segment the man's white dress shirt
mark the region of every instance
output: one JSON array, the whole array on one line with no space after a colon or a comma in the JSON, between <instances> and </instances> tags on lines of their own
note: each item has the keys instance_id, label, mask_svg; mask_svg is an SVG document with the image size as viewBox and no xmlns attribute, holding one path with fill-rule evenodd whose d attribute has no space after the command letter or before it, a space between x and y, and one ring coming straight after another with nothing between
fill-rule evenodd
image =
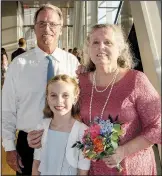
<instances>
[{"instance_id":1,"label":"man's white dress shirt","mask_svg":"<svg viewBox=\"0 0 162 176\"><path fill-rule=\"evenodd\" d=\"M3 146L5 149L5 151L10 151L15 150L15 144L14 144L16 129L21 130L28 132L36 128L37 125L43 117L43 109L45 105L45 91L47 83L47 74L48 60L46 57L48 54L42 51L40 48L37 47L22 54L14 59L10 65L8 69L2 91L2 134ZM54 73L55 75L62 74L66 74L73 77L77 75L75 72L79 64L77 58L73 55L57 47L51 55L53 56Z\"/></svg>"}]
</instances>

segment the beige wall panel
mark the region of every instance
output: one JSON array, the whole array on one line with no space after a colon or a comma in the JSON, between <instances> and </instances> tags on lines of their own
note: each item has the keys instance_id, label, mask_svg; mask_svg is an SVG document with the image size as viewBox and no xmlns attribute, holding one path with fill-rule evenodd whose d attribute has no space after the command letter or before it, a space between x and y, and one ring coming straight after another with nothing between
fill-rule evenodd
<instances>
[{"instance_id":1,"label":"beige wall panel","mask_svg":"<svg viewBox=\"0 0 162 176\"><path fill-rule=\"evenodd\" d=\"M144 71L153 85L160 94L161 94L160 76L161 72L161 64L160 66L161 60L161 53L160 53L158 48L159 42L159 38L161 41L161 33L159 29L156 30L157 34L155 35L155 31L153 31L153 29L155 30L161 25L161 21L158 20L157 15L157 14L150 11L146 13L146 3L150 3L151 2L141 1L130 1L131 9L137 35L138 42L142 61ZM158 21L155 23L159 23L159 25L153 26L153 25L152 21L156 20ZM152 16L151 20L150 18L151 14ZM147 5L151 5L153 4L149 4ZM158 36L160 36L157 38L156 36ZM157 2L152 2L155 3Z\"/></svg>"}]
</instances>

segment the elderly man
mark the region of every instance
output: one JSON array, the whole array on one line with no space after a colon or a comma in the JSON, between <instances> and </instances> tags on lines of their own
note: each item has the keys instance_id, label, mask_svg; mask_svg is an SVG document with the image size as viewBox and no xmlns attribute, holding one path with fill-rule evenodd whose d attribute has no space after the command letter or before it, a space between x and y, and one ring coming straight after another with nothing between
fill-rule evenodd
<instances>
[{"instance_id":1,"label":"elderly man","mask_svg":"<svg viewBox=\"0 0 162 176\"><path fill-rule=\"evenodd\" d=\"M3 146L6 152L6 158L7 162L11 168L17 171L17 175L31 175L34 149L29 147L27 141L27 135L29 131L32 131L43 117L43 110L45 103L45 91L46 85L48 80L55 75L64 73L72 76L76 76L75 72L79 64L77 58L71 54L57 47L59 37L62 32L63 20L62 13L59 8L56 7L49 4L45 4L38 9L35 14L34 21L34 28L37 40L37 47L24 53L21 55L16 57L11 64L6 76L2 93L2 132ZM16 130L20 130L19 131L16 147L15 144L16 134ZM42 135L42 132L38 131L38 137Z\"/></svg>"}]
</instances>

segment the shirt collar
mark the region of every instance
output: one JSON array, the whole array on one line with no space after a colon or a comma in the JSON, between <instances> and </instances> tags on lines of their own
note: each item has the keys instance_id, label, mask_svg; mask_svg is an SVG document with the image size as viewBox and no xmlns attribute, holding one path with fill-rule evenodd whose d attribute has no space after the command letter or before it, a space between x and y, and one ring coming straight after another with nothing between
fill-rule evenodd
<instances>
[{"instance_id":1,"label":"shirt collar","mask_svg":"<svg viewBox=\"0 0 162 176\"><path fill-rule=\"evenodd\" d=\"M25 48L23 47L18 47L20 48L25 50Z\"/></svg>"},{"instance_id":2,"label":"shirt collar","mask_svg":"<svg viewBox=\"0 0 162 176\"><path fill-rule=\"evenodd\" d=\"M53 56L53 59L57 61L58 62L60 62L60 48L56 47L56 48L52 54L49 54ZM40 54L44 56L44 58L48 55L50 55L46 53L37 46L35 49L36 53Z\"/></svg>"}]
</instances>

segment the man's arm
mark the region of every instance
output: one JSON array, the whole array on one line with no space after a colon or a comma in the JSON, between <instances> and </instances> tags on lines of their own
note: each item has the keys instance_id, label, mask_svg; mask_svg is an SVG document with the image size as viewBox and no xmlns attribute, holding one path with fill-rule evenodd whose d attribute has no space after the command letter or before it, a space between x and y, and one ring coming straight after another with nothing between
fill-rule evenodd
<instances>
[{"instance_id":1,"label":"man's arm","mask_svg":"<svg viewBox=\"0 0 162 176\"><path fill-rule=\"evenodd\" d=\"M14 66L11 62L11 64L6 74L6 75L2 91L2 138L3 142L2 144L6 152L7 151L11 151L16 150L15 146L16 132L17 111L16 92L15 84L14 80L15 76L13 69Z\"/></svg>"},{"instance_id":2,"label":"man's arm","mask_svg":"<svg viewBox=\"0 0 162 176\"><path fill-rule=\"evenodd\" d=\"M15 76L14 68L14 64L11 63L11 64L6 74L6 75L2 91L2 142L3 140L2 144L6 152L6 160L8 164L12 169L21 173L21 168L19 167L23 167L23 165L21 161L21 157L19 155L16 150L15 144L16 134L16 129L17 111L16 92L15 84L14 80Z\"/></svg>"}]
</instances>

